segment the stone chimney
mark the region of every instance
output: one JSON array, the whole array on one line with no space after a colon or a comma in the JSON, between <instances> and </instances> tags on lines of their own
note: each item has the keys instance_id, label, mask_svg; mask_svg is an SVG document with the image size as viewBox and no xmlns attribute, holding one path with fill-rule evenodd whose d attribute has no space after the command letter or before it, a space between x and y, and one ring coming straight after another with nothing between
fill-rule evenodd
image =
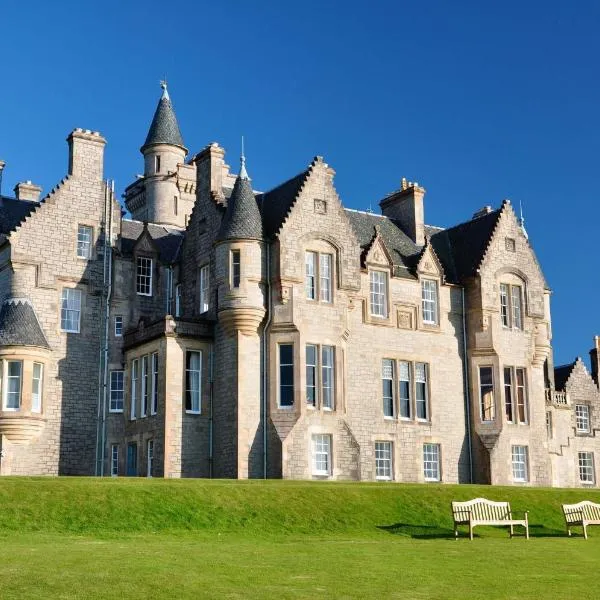
<instances>
[{"instance_id":1,"label":"stone chimney","mask_svg":"<svg viewBox=\"0 0 600 600\"><path fill-rule=\"evenodd\" d=\"M14 191L17 200L22 200L26 201L39 202L40 197L42 188L28 180L29 181L19 183L15 186Z\"/></svg>"},{"instance_id":2,"label":"stone chimney","mask_svg":"<svg viewBox=\"0 0 600 600\"><path fill-rule=\"evenodd\" d=\"M106 141L98 132L94 132L77 128L69 135L67 139L69 146L69 176L90 181L102 181L103 177L103 160L104 148Z\"/></svg>"},{"instance_id":3,"label":"stone chimney","mask_svg":"<svg viewBox=\"0 0 600 600\"><path fill-rule=\"evenodd\" d=\"M600 336L594 336L594 348L590 350L591 368L591 373L592 377L598 386L598 378L600 370Z\"/></svg>"},{"instance_id":4,"label":"stone chimney","mask_svg":"<svg viewBox=\"0 0 600 600\"><path fill-rule=\"evenodd\" d=\"M223 203L222 193L223 183L223 176L225 164L224 160L225 150L214 141L198 153L191 161L196 165L197 173L197 189L199 194L210 195L220 203Z\"/></svg>"},{"instance_id":5,"label":"stone chimney","mask_svg":"<svg viewBox=\"0 0 600 600\"><path fill-rule=\"evenodd\" d=\"M472 220L479 218L491 213L493 210L491 206L487 205L486 205L474 213L472 217Z\"/></svg>"},{"instance_id":6,"label":"stone chimney","mask_svg":"<svg viewBox=\"0 0 600 600\"><path fill-rule=\"evenodd\" d=\"M380 205L383 215L397 221L404 232L418 245L422 245L425 243L424 220L424 205L423 200L426 190L419 186L418 182L408 182L404 177L401 182L401 189L394 192L381 201Z\"/></svg>"}]
</instances>

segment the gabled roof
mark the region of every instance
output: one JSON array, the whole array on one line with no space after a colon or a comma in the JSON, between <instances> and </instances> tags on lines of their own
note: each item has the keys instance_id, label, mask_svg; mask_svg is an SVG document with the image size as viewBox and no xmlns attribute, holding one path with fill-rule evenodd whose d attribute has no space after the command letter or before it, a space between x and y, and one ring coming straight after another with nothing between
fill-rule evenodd
<instances>
[{"instance_id":1,"label":"gabled roof","mask_svg":"<svg viewBox=\"0 0 600 600\"><path fill-rule=\"evenodd\" d=\"M180 229L157 224L147 223L148 232L159 252L159 260L164 263L169 264L176 262L179 256L179 252L185 236L185 232ZM142 235L144 228L144 223L139 221L123 220L121 232L121 253L125 256L131 256L135 245L138 239Z\"/></svg>"},{"instance_id":2,"label":"gabled roof","mask_svg":"<svg viewBox=\"0 0 600 600\"><path fill-rule=\"evenodd\" d=\"M0 346L35 346L49 348L49 345L40 325L32 305L28 299L16 298L12 298L5 301L0 309Z\"/></svg>"},{"instance_id":3,"label":"gabled roof","mask_svg":"<svg viewBox=\"0 0 600 600\"><path fill-rule=\"evenodd\" d=\"M8 234L30 214L38 204L37 202L20 200L3 196L0 196L0 233Z\"/></svg>"},{"instance_id":4,"label":"gabled roof","mask_svg":"<svg viewBox=\"0 0 600 600\"><path fill-rule=\"evenodd\" d=\"M555 389L559 391L564 391L567 381L573 370L577 361L573 361L575 362L555 367L554 371L554 375Z\"/></svg>"},{"instance_id":5,"label":"gabled roof","mask_svg":"<svg viewBox=\"0 0 600 600\"><path fill-rule=\"evenodd\" d=\"M142 153L148 147L155 144L169 144L182 148L187 152L180 131L176 116L169 96L165 88L159 101L149 130L144 144L141 149Z\"/></svg>"}]
</instances>

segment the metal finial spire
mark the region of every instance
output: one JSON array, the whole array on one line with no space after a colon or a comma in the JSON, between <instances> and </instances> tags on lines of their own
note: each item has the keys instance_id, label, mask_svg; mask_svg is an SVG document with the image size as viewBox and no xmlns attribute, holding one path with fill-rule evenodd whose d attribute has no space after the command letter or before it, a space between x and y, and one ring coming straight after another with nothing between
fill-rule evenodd
<instances>
[{"instance_id":1,"label":"metal finial spire","mask_svg":"<svg viewBox=\"0 0 600 600\"><path fill-rule=\"evenodd\" d=\"M526 238L527 239L528 239L528 235L526 230L525 227L525 220L523 214L523 210L521 201L519 201L520 209L520 217L519 224L522 231Z\"/></svg>"},{"instance_id":2,"label":"metal finial spire","mask_svg":"<svg viewBox=\"0 0 600 600\"><path fill-rule=\"evenodd\" d=\"M249 179L246 169L245 162L246 162L244 148L244 136L242 136L241 139L241 155L240 162L241 164L239 176L243 179Z\"/></svg>"},{"instance_id":3,"label":"metal finial spire","mask_svg":"<svg viewBox=\"0 0 600 600\"><path fill-rule=\"evenodd\" d=\"M170 99L167 88L167 84L166 75L164 79L160 81L160 86L163 90L162 97L164 99L170 100Z\"/></svg>"}]
</instances>

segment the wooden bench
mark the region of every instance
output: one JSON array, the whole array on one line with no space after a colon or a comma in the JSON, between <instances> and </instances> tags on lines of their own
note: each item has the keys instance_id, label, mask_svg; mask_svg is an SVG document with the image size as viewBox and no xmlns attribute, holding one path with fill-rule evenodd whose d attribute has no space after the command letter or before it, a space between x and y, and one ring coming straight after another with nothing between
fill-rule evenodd
<instances>
[{"instance_id":1,"label":"wooden bench","mask_svg":"<svg viewBox=\"0 0 600 600\"><path fill-rule=\"evenodd\" d=\"M568 536L571 536L571 526L582 526L585 539L587 539L587 525L600 525L600 504L589 501L583 501L575 504L563 504L562 508L566 523Z\"/></svg>"},{"instance_id":2,"label":"wooden bench","mask_svg":"<svg viewBox=\"0 0 600 600\"><path fill-rule=\"evenodd\" d=\"M452 505L455 539L458 539L458 525L468 525L470 539L473 540L473 528L479 525L494 526L508 526L510 530L510 537L512 538L514 534L513 525L520 525L525 528L526 538L529 539L528 516L528 512L524 512L524 519L514 519L512 513L509 502L496 502L488 500L484 498L477 498L472 500L463 502L452 501Z\"/></svg>"}]
</instances>

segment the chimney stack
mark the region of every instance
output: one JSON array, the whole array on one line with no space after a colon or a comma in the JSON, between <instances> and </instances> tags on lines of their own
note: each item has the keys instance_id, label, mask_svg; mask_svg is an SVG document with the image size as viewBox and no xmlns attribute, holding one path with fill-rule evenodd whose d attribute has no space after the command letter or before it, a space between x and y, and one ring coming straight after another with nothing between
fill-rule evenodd
<instances>
[{"instance_id":1,"label":"chimney stack","mask_svg":"<svg viewBox=\"0 0 600 600\"><path fill-rule=\"evenodd\" d=\"M191 161L196 165L197 173L197 188L199 195L211 196L218 202L222 204L224 202L222 189L223 187L223 175L226 170L224 161L225 153L224 149L217 144L213 142L198 153Z\"/></svg>"},{"instance_id":2,"label":"chimney stack","mask_svg":"<svg viewBox=\"0 0 600 600\"><path fill-rule=\"evenodd\" d=\"M424 205L423 200L426 190L419 186L418 182L409 182L404 178L402 178L401 185L401 189L394 192L381 201L380 205L383 215L398 222L402 230L419 246L424 245L425 241L424 220Z\"/></svg>"},{"instance_id":3,"label":"chimney stack","mask_svg":"<svg viewBox=\"0 0 600 600\"><path fill-rule=\"evenodd\" d=\"M29 181L19 183L15 186L14 191L17 200L29 201L34 202L39 202L40 197L42 188L28 180Z\"/></svg>"},{"instance_id":4,"label":"chimney stack","mask_svg":"<svg viewBox=\"0 0 600 600\"><path fill-rule=\"evenodd\" d=\"M597 386L599 385L598 380L599 373L600 369L600 336L594 336L594 348L589 352L591 361L591 373L594 380Z\"/></svg>"},{"instance_id":5,"label":"chimney stack","mask_svg":"<svg viewBox=\"0 0 600 600\"><path fill-rule=\"evenodd\" d=\"M69 134L67 139L69 146L69 176L90 181L102 181L103 177L104 148L106 141L99 132L95 132L78 128Z\"/></svg>"}]
</instances>

